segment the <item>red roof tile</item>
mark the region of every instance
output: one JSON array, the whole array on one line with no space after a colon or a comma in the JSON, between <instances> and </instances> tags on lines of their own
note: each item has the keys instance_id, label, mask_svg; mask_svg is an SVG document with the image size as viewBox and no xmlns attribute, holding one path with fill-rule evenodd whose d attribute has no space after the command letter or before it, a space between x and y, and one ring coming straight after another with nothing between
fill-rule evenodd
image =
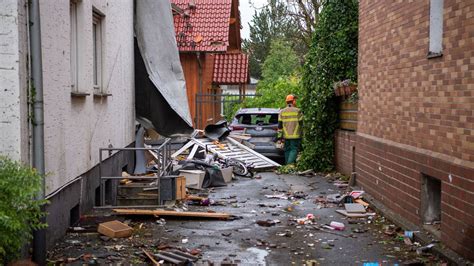
<instances>
[{"instance_id":1,"label":"red roof tile","mask_svg":"<svg viewBox=\"0 0 474 266\"><path fill-rule=\"evenodd\" d=\"M192 51L225 52L229 43L228 34L229 36L229 24L231 12L232 0L172 0L172 3L184 10L184 14L174 14L174 23L178 47L180 51ZM194 2L194 8L192 4Z\"/></svg>"},{"instance_id":2,"label":"red roof tile","mask_svg":"<svg viewBox=\"0 0 474 266\"><path fill-rule=\"evenodd\" d=\"M217 84L231 84L248 83L248 55L241 53L229 53L225 54L216 54L215 56L213 76L213 82Z\"/></svg>"}]
</instances>

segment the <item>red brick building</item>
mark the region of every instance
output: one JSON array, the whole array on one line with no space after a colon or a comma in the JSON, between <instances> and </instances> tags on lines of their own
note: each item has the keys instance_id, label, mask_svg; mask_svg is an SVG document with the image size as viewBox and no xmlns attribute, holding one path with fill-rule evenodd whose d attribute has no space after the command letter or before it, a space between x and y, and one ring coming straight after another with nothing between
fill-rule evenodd
<instances>
[{"instance_id":1,"label":"red brick building","mask_svg":"<svg viewBox=\"0 0 474 266\"><path fill-rule=\"evenodd\" d=\"M221 104L219 95L221 91L219 85L240 85L244 89L249 79L247 55L242 53L241 46L239 4L238 0L172 0L173 13L177 44L180 52L180 58L185 76L189 106L195 127L203 129L207 124L218 122L221 118Z\"/></svg>"},{"instance_id":2,"label":"red brick building","mask_svg":"<svg viewBox=\"0 0 474 266\"><path fill-rule=\"evenodd\" d=\"M359 15L359 94L357 128L355 132L341 130L336 133L336 163L338 170L348 175L355 171L357 184L390 209L413 224L426 228L438 236L445 245L469 259L474 259L474 1L457 0L389 1L360 0Z\"/></svg>"}]
</instances>

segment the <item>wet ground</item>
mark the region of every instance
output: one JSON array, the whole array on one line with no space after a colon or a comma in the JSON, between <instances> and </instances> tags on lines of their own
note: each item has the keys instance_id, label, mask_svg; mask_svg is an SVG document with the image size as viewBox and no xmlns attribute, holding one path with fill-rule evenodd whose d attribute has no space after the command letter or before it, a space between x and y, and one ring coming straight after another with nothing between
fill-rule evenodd
<instances>
[{"instance_id":1,"label":"wet ground","mask_svg":"<svg viewBox=\"0 0 474 266\"><path fill-rule=\"evenodd\" d=\"M315 201L318 196L324 198L329 194L341 192L328 178L317 176L277 175L269 171L254 179L242 178L231 183L226 187L212 189L207 195L215 204L208 206L187 206L188 210L226 212L239 217L232 220L209 220L182 218L166 218L162 220L152 217L116 216L106 212L95 212L84 218L78 226L85 230L78 232L73 229L49 252L49 260L53 263L69 263L78 265L98 263L102 264L117 263L144 264L148 262L142 249L153 253L170 247L186 251L201 256L197 264L212 262L218 265L224 261L232 261L241 265L316 265L361 265L375 262L386 265L403 264L420 265L416 263L440 264L439 260L429 253L422 256L415 254L416 245L407 245L402 238L394 232L396 228L378 214L371 219L362 218L349 220L334 211L339 208L333 204L322 204ZM132 237L124 239L110 239L96 233L97 223L116 219L125 222L135 229ZM333 231L321 227L333 221L345 224L345 231ZM300 224L294 219L305 218L309 214L314 214L313 224ZM289 199L270 198L266 195L290 195Z\"/></svg>"}]
</instances>

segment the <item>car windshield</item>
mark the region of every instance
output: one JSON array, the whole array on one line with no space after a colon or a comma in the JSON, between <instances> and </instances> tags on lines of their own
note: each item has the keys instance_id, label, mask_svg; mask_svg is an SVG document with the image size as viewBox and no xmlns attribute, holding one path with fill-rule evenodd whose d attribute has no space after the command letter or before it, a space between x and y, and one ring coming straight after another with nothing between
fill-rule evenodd
<instances>
[{"instance_id":1,"label":"car windshield","mask_svg":"<svg viewBox=\"0 0 474 266\"><path fill-rule=\"evenodd\" d=\"M235 116L239 124L252 125L268 125L277 124L278 122L278 114L239 114Z\"/></svg>"}]
</instances>

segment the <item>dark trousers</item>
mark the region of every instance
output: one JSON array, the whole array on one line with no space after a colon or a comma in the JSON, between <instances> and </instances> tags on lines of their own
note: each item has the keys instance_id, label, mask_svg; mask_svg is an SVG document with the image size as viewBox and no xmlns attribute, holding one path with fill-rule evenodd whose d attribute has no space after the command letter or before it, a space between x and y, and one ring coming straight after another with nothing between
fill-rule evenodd
<instances>
[{"instance_id":1,"label":"dark trousers","mask_svg":"<svg viewBox=\"0 0 474 266\"><path fill-rule=\"evenodd\" d=\"M301 143L301 139L285 139L284 149L285 155L285 163L287 164L291 164L296 162L297 155L300 148Z\"/></svg>"}]
</instances>

